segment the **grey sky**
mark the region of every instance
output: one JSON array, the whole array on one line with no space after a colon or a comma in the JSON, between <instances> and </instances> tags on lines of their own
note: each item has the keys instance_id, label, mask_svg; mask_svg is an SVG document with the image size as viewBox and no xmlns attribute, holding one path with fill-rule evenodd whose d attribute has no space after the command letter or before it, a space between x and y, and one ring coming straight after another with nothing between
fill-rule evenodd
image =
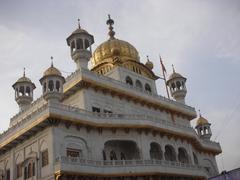
<instances>
[{"instance_id":1,"label":"grey sky","mask_svg":"<svg viewBox=\"0 0 240 180\"><path fill-rule=\"evenodd\" d=\"M114 29L117 38L126 40L135 46L139 51L142 63L146 61L147 54L154 63L154 72L160 75L158 54L162 55L169 74L171 70L171 64L175 65L175 70L188 78L187 83L188 92L187 97L187 103L201 110L203 116L212 123L213 139L219 134L217 140L222 144L223 154L217 157L220 170L224 168L229 170L240 166L240 135L239 131L240 123L240 82L239 78L240 66L240 1L236 0L200 0L174 0L151 0L147 1L133 0L124 1L114 0L88 1L60 0L56 1L52 0L33 1L29 0L0 0L0 70L1 74L0 113L1 120L0 132L7 129L10 118L19 110L14 100L14 92L11 86L22 74L22 69L26 66L26 73L34 82L37 86L35 93L35 99L41 95L41 90L39 80L43 72L50 64L50 56L54 56L54 65L65 72L73 72L76 66L71 59L65 38L77 27L77 18L81 18L81 26L94 35L95 39L94 49L102 42L107 39L107 27L105 23L109 12L115 21ZM165 95L164 84L159 79L157 83L159 94ZM64 73L65 77L70 73Z\"/></svg>"}]
</instances>

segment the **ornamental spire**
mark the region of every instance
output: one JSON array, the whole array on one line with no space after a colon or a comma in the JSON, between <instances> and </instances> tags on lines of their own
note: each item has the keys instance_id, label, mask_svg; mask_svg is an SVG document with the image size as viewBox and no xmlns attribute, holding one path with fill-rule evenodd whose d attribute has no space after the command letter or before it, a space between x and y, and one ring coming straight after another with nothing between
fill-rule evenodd
<instances>
[{"instance_id":1,"label":"ornamental spire","mask_svg":"<svg viewBox=\"0 0 240 180\"><path fill-rule=\"evenodd\" d=\"M80 23L80 19L78 17L78 28L81 29Z\"/></svg>"},{"instance_id":2,"label":"ornamental spire","mask_svg":"<svg viewBox=\"0 0 240 180\"><path fill-rule=\"evenodd\" d=\"M172 65L173 73L175 73L175 69L173 63Z\"/></svg>"},{"instance_id":3,"label":"ornamental spire","mask_svg":"<svg viewBox=\"0 0 240 180\"><path fill-rule=\"evenodd\" d=\"M114 24L114 20L112 19L111 18L109 13L108 16L108 20L106 22L107 25L109 25L109 30L108 34L110 37L110 39L114 39L115 32L113 30L113 26L112 25Z\"/></svg>"},{"instance_id":4,"label":"ornamental spire","mask_svg":"<svg viewBox=\"0 0 240 180\"><path fill-rule=\"evenodd\" d=\"M25 66L23 69L23 77L25 77Z\"/></svg>"},{"instance_id":5,"label":"ornamental spire","mask_svg":"<svg viewBox=\"0 0 240 180\"><path fill-rule=\"evenodd\" d=\"M50 57L51 61L51 67L53 67L53 56Z\"/></svg>"}]
</instances>

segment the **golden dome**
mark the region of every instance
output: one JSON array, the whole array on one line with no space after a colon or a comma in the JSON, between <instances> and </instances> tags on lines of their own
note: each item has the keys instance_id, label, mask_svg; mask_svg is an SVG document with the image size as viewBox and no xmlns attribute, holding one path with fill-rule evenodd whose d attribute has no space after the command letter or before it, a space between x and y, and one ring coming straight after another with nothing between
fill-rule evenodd
<instances>
[{"instance_id":1,"label":"golden dome","mask_svg":"<svg viewBox=\"0 0 240 180\"><path fill-rule=\"evenodd\" d=\"M125 41L114 38L110 38L110 39L104 42L97 47L93 54L92 58L92 62L93 66L96 66L104 62L108 62L109 58L116 56L120 57L121 61L123 62L127 60L131 60L139 62L139 56L138 52L134 46L129 43Z\"/></svg>"},{"instance_id":2,"label":"golden dome","mask_svg":"<svg viewBox=\"0 0 240 180\"><path fill-rule=\"evenodd\" d=\"M32 83L30 79L24 75L24 76L18 79L17 82L28 82Z\"/></svg>"},{"instance_id":3,"label":"golden dome","mask_svg":"<svg viewBox=\"0 0 240 180\"><path fill-rule=\"evenodd\" d=\"M197 126L200 125L202 125L209 124L208 120L204 118L201 116L200 116L197 121Z\"/></svg>"},{"instance_id":4,"label":"golden dome","mask_svg":"<svg viewBox=\"0 0 240 180\"><path fill-rule=\"evenodd\" d=\"M44 76L62 76L60 71L52 65L51 64L51 68L50 66L44 73Z\"/></svg>"}]
</instances>

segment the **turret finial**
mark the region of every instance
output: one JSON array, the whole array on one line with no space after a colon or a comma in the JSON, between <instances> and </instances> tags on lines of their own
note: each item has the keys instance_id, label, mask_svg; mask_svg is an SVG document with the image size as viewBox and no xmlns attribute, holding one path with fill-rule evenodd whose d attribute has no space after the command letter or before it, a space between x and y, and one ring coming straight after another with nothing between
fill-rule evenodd
<instances>
[{"instance_id":1,"label":"turret finial","mask_svg":"<svg viewBox=\"0 0 240 180\"><path fill-rule=\"evenodd\" d=\"M173 63L172 65L173 73L175 73L175 69Z\"/></svg>"},{"instance_id":2,"label":"turret finial","mask_svg":"<svg viewBox=\"0 0 240 180\"><path fill-rule=\"evenodd\" d=\"M78 28L81 29L80 23L80 19L78 17Z\"/></svg>"},{"instance_id":3,"label":"turret finial","mask_svg":"<svg viewBox=\"0 0 240 180\"><path fill-rule=\"evenodd\" d=\"M50 57L51 61L51 67L53 67L53 56Z\"/></svg>"},{"instance_id":4,"label":"turret finial","mask_svg":"<svg viewBox=\"0 0 240 180\"><path fill-rule=\"evenodd\" d=\"M199 111L199 116L202 117L200 108L198 111Z\"/></svg>"},{"instance_id":5,"label":"turret finial","mask_svg":"<svg viewBox=\"0 0 240 180\"><path fill-rule=\"evenodd\" d=\"M108 33L111 39L115 38L114 37L115 33L113 30L113 26L112 25L114 24L114 20L112 19L111 18L109 13L108 16L108 20L106 22L107 25L109 25L109 33Z\"/></svg>"},{"instance_id":6,"label":"turret finial","mask_svg":"<svg viewBox=\"0 0 240 180\"><path fill-rule=\"evenodd\" d=\"M23 69L23 77L25 77L25 66Z\"/></svg>"},{"instance_id":7,"label":"turret finial","mask_svg":"<svg viewBox=\"0 0 240 180\"><path fill-rule=\"evenodd\" d=\"M146 58L147 56L147 60L149 63L149 56L147 54Z\"/></svg>"}]
</instances>

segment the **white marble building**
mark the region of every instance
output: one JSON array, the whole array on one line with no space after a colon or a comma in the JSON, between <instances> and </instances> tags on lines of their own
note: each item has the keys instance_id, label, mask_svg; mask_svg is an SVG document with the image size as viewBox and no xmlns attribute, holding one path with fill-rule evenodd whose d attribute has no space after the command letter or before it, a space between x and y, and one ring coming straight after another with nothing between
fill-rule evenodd
<instances>
[{"instance_id":1,"label":"white marble building","mask_svg":"<svg viewBox=\"0 0 240 180\"><path fill-rule=\"evenodd\" d=\"M76 71L65 79L59 70L52 65L44 73L40 81L42 88L42 96L33 102L33 92L35 85L25 74L13 85L16 101L19 105L19 112L11 118L9 128L0 135L0 180L15 180L30 179L34 180L57 179L117 179L147 180L154 179L184 179L188 180L197 179L206 179L211 176L218 174L218 169L215 158L222 151L219 143L211 141L211 134L210 123L200 115L197 122L196 131L190 126L190 121L197 118L195 109L185 104L185 98L187 91L185 84L187 79L174 71L167 81L173 100L169 99L157 94L155 81L159 78L154 74L152 62L148 59L146 64L141 63L137 51L130 43L116 38L113 29L113 20L109 17L108 21L110 38L97 47L93 53L91 47L95 38L79 26L66 40L71 50L71 56L77 66ZM92 69L88 68L89 60L93 65Z\"/></svg>"}]
</instances>

